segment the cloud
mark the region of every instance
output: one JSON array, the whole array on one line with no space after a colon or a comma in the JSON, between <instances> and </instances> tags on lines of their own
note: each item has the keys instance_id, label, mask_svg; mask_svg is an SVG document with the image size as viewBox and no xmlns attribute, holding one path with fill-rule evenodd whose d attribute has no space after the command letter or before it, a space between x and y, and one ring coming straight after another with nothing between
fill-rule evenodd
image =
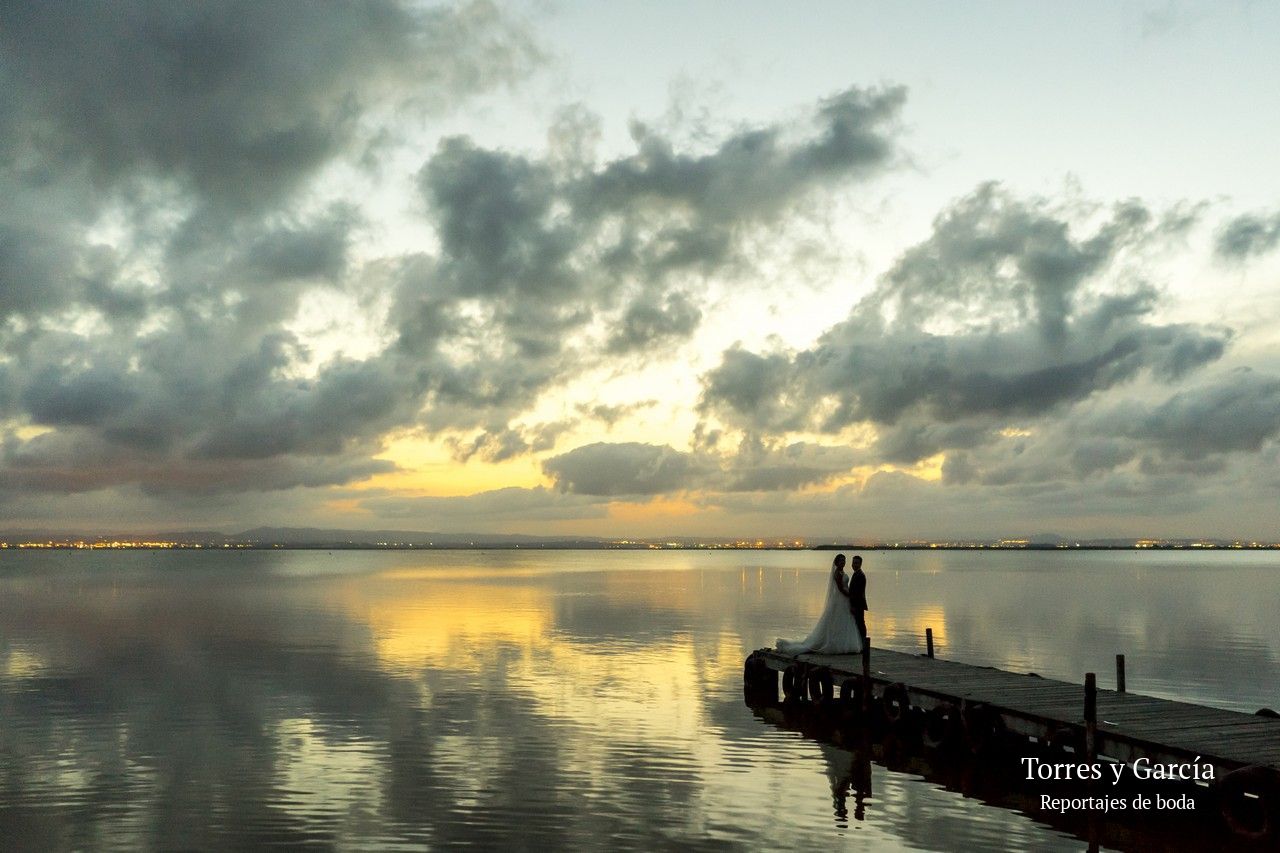
<instances>
[{"instance_id":1,"label":"cloud","mask_svg":"<svg viewBox=\"0 0 1280 853\"><path fill-rule=\"evenodd\" d=\"M691 336L701 321L702 313L684 293L675 292L667 294L663 303L639 299L631 304L623 314L618 325L608 339L606 348L609 353L646 352L652 347L669 340L684 340Z\"/></svg>"},{"instance_id":2,"label":"cloud","mask_svg":"<svg viewBox=\"0 0 1280 853\"><path fill-rule=\"evenodd\" d=\"M576 410L583 415L600 421L610 428L624 418L643 409L650 408L657 405L658 401L653 398L632 403L612 405L604 404L578 404Z\"/></svg>"},{"instance_id":3,"label":"cloud","mask_svg":"<svg viewBox=\"0 0 1280 853\"><path fill-rule=\"evenodd\" d=\"M275 226L300 217L295 209L325 167L357 156L365 142L412 115L431 112L475 93L517 81L540 61L541 54L523 28L486 2L426 8L396 0L380 0L333 7L294 0L208 4L145 1L64 3L55 1L0 10L0 193L7 201L0 213L0 320L17 314L29 322L72 308L97 308L111 320L139 321L153 302L173 303L174 289L189 294L197 277L205 290L252 287L256 279L333 277L343 265L343 236ZM166 252L177 267L159 270L160 282L147 270ZM102 226L121 235L103 239Z\"/></svg>"},{"instance_id":4,"label":"cloud","mask_svg":"<svg viewBox=\"0 0 1280 853\"><path fill-rule=\"evenodd\" d=\"M791 142L782 124L736 132L708 154L681 154L668 141L642 124L632 126L638 154L614 161L576 187L577 203L596 215L633 212L638 205L664 211L675 207L685 209L703 223L771 220L783 212L808 189L853 176L872 174L890 164L895 154L892 133L907 92L903 86L871 90L854 87L822 101L811 120L815 131L809 138Z\"/></svg>"},{"instance_id":5,"label":"cloud","mask_svg":"<svg viewBox=\"0 0 1280 853\"><path fill-rule=\"evenodd\" d=\"M1280 378L1243 370L1212 384L1180 391L1158 405L1145 411L1122 411L1105 419L1100 429L1113 429L1117 433L1160 448L1164 452L1192 459L1223 453L1257 453L1268 440L1280 435Z\"/></svg>"},{"instance_id":6,"label":"cloud","mask_svg":"<svg viewBox=\"0 0 1280 853\"><path fill-rule=\"evenodd\" d=\"M740 423L749 422L752 427L767 432L783 432L799 429L808 415L803 409L803 402L793 397L795 365L791 354L778 352L759 354L745 350L739 343L723 352L720 364L703 377L704 387L700 411L722 413L729 421Z\"/></svg>"},{"instance_id":7,"label":"cloud","mask_svg":"<svg viewBox=\"0 0 1280 853\"><path fill-rule=\"evenodd\" d=\"M637 151L599 164L584 144L562 144L543 158L481 147L467 137L444 138L419 173L419 187L440 236L441 253L404 259L395 270L398 347L423 362L438 376L426 421L433 429L468 428L512 418L544 392L594 364L632 354L647 356L691 338L704 316L696 297L706 278L744 264L740 251L752 235L819 191L882 172L894 165L896 117L906 94L900 89L851 89L823 102L795 130L778 123L736 132L707 153L685 153L654 130L635 129ZM563 132L580 139L581 115Z\"/></svg>"},{"instance_id":8,"label":"cloud","mask_svg":"<svg viewBox=\"0 0 1280 853\"><path fill-rule=\"evenodd\" d=\"M1136 492L1144 492L1154 483L1173 479L1185 490L1184 478L1211 478L1243 482L1257 479L1247 468L1250 460L1277 451L1275 440L1280 433L1280 378L1243 369L1210 378L1155 400L1126 397L1105 400L1046 421L1029 423L1027 429L986 434L976 441L941 441L931 450L947 452L942 471L944 484L1004 487L1056 484L1064 489L1073 483L1123 483Z\"/></svg>"},{"instance_id":9,"label":"cloud","mask_svg":"<svg viewBox=\"0 0 1280 853\"><path fill-rule=\"evenodd\" d=\"M348 256L359 215L351 205L337 204L319 214L308 217L288 216L228 225L214 235L205 233L185 244L171 245L167 270L174 288L181 288L185 295L195 288L236 288L243 298L261 300L275 294L291 294L289 299L276 298L292 309L296 292L279 286L290 283L341 283L348 269Z\"/></svg>"},{"instance_id":10,"label":"cloud","mask_svg":"<svg viewBox=\"0 0 1280 853\"><path fill-rule=\"evenodd\" d=\"M363 217L357 202L325 202L324 168L359 156L370 137L478 92L517 81L540 61L540 52L522 27L484 2L428 8L390 0L336 6L286 1L209 5L141 1L120 3L50 3L0 10L0 217L0 414L11 420L0 459L0 479L25 489L74 491L130 486L168 492L256 491L349 482L395 466L375 459L387 430L414 422L428 388L424 379L394 359L317 355L290 327L315 290L345 291L353 282L349 248Z\"/></svg>"},{"instance_id":11,"label":"cloud","mask_svg":"<svg viewBox=\"0 0 1280 853\"><path fill-rule=\"evenodd\" d=\"M577 424L573 419L532 425L492 426L469 439L451 438L447 440L457 459L464 462L476 456L489 463L498 463L529 453L543 452L552 449L561 435L573 428Z\"/></svg>"},{"instance_id":12,"label":"cloud","mask_svg":"<svg viewBox=\"0 0 1280 853\"><path fill-rule=\"evenodd\" d=\"M0 125L6 147L32 157L38 168L85 168L100 182L110 183L142 177L176 181L215 206L256 207L280 199L323 163L348 149L363 130L362 119L374 109L407 105L415 99L447 100L519 78L539 54L525 34L485 3L427 9L392 0L330 6L297 0L196 4L135 0L128 2L54 2L8 7L0 21L8 114Z\"/></svg>"},{"instance_id":13,"label":"cloud","mask_svg":"<svg viewBox=\"0 0 1280 853\"><path fill-rule=\"evenodd\" d=\"M578 105L557 114L545 149L502 147L435 121L452 104L521 81L545 59L525 25L485 1L435 7L385 0L333 7L302 2L191 4L135 2L31 5L0 10L0 324L0 500L49 512L57 498L100 512L119 499L153 511L245 505L321 513L324 494L377 514L478 526L487 518L600 519L611 500L676 493L726 506L799 507L821 486L873 508L991 489L992 506L1082 506L1088 483L1119 501L1210 476L1238 475L1243 458L1275 453L1276 380L1259 371L1192 384L1233 340L1225 327L1172 320L1146 261L1181 241L1200 214L1181 206L1162 212L1134 200L1104 205L1020 197L990 182L941 211L927 237L900 254L867 297L807 345L730 345L704 376L690 445L629 442L560 447L569 431L594 419L609 427L653 402L556 400L574 382L689 356L718 292L759 283L772 260L793 257L795 222L899 166L903 87L852 87L781 117L691 138L635 119L629 144L600 155L601 119ZM554 488L502 490L463 498L403 498L334 489L395 468L382 457L389 438L405 430L437 437L463 462L538 457ZM1218 257L1240 260L1273 250L1280 239L1276 217L1257 213L1228 222L1216 236ZM940 484L882 473L850 492L874 467L942 460ZM403 232L383 241L389 199L413 209Z\"/></svg>"},{"instance_id":14,"label":"cloud","mask_svg":"<svg viewBox=\"0 0 1280 853\"><path fill-rule=\"evenodd\" d=\"M612 443L599 442L583 446L543 461L543 471L554 480L561 491L575 494L605 496L645 496L692 490L737 492L787 490L823 483L847 473L864 455L850 448L802 442L781 445L746 439L734 452L718 453L703 449L687 452L667 446L632 442Z\"/></svg>"},{"instance_id":15,"label":"cloud","mask_svg":"<svg viewBox=\"0 0 1280 853\"><path fill-rule=\"evenodd\" d=\"M211 8L173 4L86 5L81 16L53 4L10 15L3 74L17 81L4 102L0 136L7 158L0 177L20 205L0 213L0 276L0 312L17 320L1 328L0 411L9 421L0 474L12 487L72 491L134 486L146 492L218 493L348 483L388 469L377 457L394 430L423 427L450 440L457 456L497 462L551 449L570 423L521 420L542 395L592 366L668 348L691 337L703 316L689 277L716 273L756 227L824 187L890 167L902 90L850 90L817 105L798 129L776 124L734 132L709 152L686 154L652 131L638 137L637 152L596 164L582 116L558 126L559 142L544 157L486 148L462 136L444 137L416 175L423 211L439 249L356 262L351 255L369 224L360 199L335 201L323 191L322 168L355 157L365 134L398 127L386 117L412 102L443 102L513 80L538 59L531 39L485 3L430 9L377 0L327 13L312 4L271 3ZM310 305L327 293L387 323L384 336L357 355L320 351L298 325ZM698 188L671 188L672 171L697 176ZM697 248L702 233L716 246L710 255ZM666 488L633 478L628 488ZM60 142L56 150L40 144L39 133Z\"/></svg>"},{"instance_id":16,"label":"cloud","mask_svg":"<svg viewBox=\"0 0 1280 853\"><path fill-rule=\"evenodd\" d=\"M315 488L346 483L395 470L396 466L388 461L371 459L362 453L317 455L303 453L279 454L263 459L231 458L175 459L164 453L116 446L83 431L55 431L22 442L8 435L0 449L0 492L31 495L40 493L73 494L135 484L143 494L157 495L212 496L226 493L279 491L302 486Z\"/></svg>"},{"instance_id":17,"label":"cloud","mask_svg":"<svg viewBox=\"0 0 1280 853\"><path fill-rule=\"evenodd\" d=\"M1116 205L1090 230L1078 236L1067 215L1044 200L1021 200L988 183L936 218L930 238L904 252L871 294L807 350L755 353L736 346L724 352L720 364L704 376L700 412L752 433L777 434L806 429L834 433L859 424L874 424L881 433L880 454L886 461L911 462L950 447L969 447L1012 420L1043 417L1142 376L1169 383L1222 356L1230 333L1217 327L1152 323L1158 292L1124 274L1123 258L1186 227L1180 216L1159 218L1135 201Z\"/></svg>"},{"instance_id":18,"label":"cloud","mask_svg":"<svg viewBox=\"0 0 1280 853\"><path fill-rule=\"evenodd\" d=\"M333 7L302 2L203 4L134 2L37 5L0 11L0 196L0 322L0 415L44 433L6 432L0 479L28 490L124 487L202 493L340 484L395 467L375 458L388 430L414 423L429 387L419 368L391 354L362 359L311 351L311 341L290 330L314 293L350 291L361 277L349 258L354 235L363 222L359 201L326 203L323 170L336 161L357 158L370 137L470 95L521 79L541 58L525 29L485 2L427 8L392 0Z\"/></svg>"},{"instance_id":19,"label":"cloud","mask_svg":"<svg viewBox=\"0 0 1280 853\"><path fill-rule=\"evenodd\" d=\"M735 453L722 461L723 469L718 482L708 483L711 487L730 492L795 490L804 487L822 484L849 473L854 466L865 460L865 454L850 447L825 445L809 442L795 442L784 445L768 445L757 440L744 440Z\"/></svg>"},{"instance_id":20,"label":"cloud","mask_svg":"<svg viewBox=\"0 0 1280 853\"><path fill-rule=\"evenodd\" d=\"M650 495L675 491L696 485L701 464L692 454L678 451L670 447L635 442L615 443L600 442L583 446L543 461L543 471L554 479L560 491L593 496Z\"/></svg>"},{"instance_id":21,"label":"cloud","mask_svg":"<svg viewBox=\"0 0 1280 853\"><path fill-rule=\"evenodd\" d=\"M899 471L881 471L861 482L821 491L767 491L711 494L700 497L702 513L729 520L747 530L770 530L777 534L846 539L974 539L1054 533L1070 537L1206 536L1268 537L1267 509L1280 497L1280 486L1271 472L1277 449L1272 445L1259 456L1228 456L1223 467L1208 476L1203 470L1121 468L1082 479L1065 470L1055 459L1036 458L1030 447L1021 455L1029 465L1043 463L1043 470L1003 482L994 478L929 480Z\"/></svg>"},{"instance_id":22,"label":"cloud","mask_svg":"<svg viewBox=\"0 0 1280 853\"><path fill-rule=\"evenodd\" d=\"M1215 250L1218 257L1223 260L1241 262L1251 258L1269 253L1280 245L1280 212L1268 215L1252 213L1239 216L1227 222L1219 229L1216 239Z\"/></svg>"}]
</instances>

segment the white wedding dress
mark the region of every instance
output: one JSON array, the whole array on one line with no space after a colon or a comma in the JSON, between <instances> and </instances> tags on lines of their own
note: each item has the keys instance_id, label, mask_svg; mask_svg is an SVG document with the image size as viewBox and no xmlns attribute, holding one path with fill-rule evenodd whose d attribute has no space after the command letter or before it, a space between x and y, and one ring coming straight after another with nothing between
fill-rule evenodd
<instances>
[{"instance_id":1,"label":"white wedding dress","mask_svg":"<svg viewBox=\"0 0 1280 853\"><path fill-rule=\"evenodd\" d=\"M805 639L798 641L777 639L776 647L779 652L794 655L804 653L831 654L857 654L862 652L862 639L849 605L849 601L837 585L844 572L832 569L828 576L826 601L821 615L815 627Z\"/></svg>"}]
</instances>

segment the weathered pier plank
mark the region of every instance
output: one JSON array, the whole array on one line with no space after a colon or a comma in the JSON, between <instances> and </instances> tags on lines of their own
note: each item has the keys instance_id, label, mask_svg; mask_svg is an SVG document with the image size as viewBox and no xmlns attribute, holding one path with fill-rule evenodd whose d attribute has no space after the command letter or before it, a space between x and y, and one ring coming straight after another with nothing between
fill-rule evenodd
<instances>
[{"instance_id":1,"label":"weathered pier plank","mask_svg":"<svg viewBox=\"0 0 1280 853\"><path fill-rule=\"evenodd\" d=\"M1219 775L1250 765L1258 765L1280 774L1280 720L1115 690L1096 689L1096 750L1101 755L1128 763L1143 757L1155 762L1184 762L1193 759L1213 765ZM870 673L874 696L882 697L885 686L900 682L906 686L912 706L927 710L941 704L983 703L998 712L1009 731L1043 740L1064 729L1085 731L1085 690L1078 684L916 654L876 649L871 654ZM864 662L859 655L788 655L766 648L755 653L769 669L781 671L797 663L829 669L837 688L843 680L860 676Z\"/></svg>"}]
</instances>

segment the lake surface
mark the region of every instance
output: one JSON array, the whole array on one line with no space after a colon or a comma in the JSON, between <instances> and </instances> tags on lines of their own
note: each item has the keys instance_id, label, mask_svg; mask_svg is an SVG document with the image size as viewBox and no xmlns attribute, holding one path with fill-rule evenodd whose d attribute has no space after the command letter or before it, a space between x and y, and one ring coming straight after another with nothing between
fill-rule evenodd
<instances>
[{"instance_id":1,"label":"lake surface","mask_svg":"<svg viewBox=\"0 0 1280 853\"><path fill-rule=\"evenodd\" d=\"M917 775L872 765L874 795L855 816L832 796L850 753L764 721L742 701L742 659L779 636L803 637L822 606L829 552L26 552L0 551L0 848L32 850L294 848L365 850L469 847L515 849L642 849L1079 850L1081 840L1019 811L988 805ZM1280 704L1280 552L933 552L865 552L873 644L916 652L931 626L940 656L1075 681L1092 669L1111 688L1116 652L1127 654L1128 690L1247 711Z\"/></svg>"}]
</instances>

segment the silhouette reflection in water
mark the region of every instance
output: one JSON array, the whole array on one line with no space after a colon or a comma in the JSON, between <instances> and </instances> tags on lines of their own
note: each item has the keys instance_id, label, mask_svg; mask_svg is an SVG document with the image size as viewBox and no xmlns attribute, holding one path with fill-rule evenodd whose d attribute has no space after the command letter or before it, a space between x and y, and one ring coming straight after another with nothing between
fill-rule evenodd
<instances>
[{"instance_id":1,"label":"silhouette reflection in water","mask_svg":"<svg viewBox=\"0 0 1280 853\"><path fill-rule=\"evenodd\" d=\"M834 814L837 826L847 829L849 816L848 800L851 795L854 801L853 819L860 822L866 818L866 802L872 795L872 780L869 733L863 737L863 742L853 751L826 744L820 744L832 790Z\"/></svg>"}]
</instances>

